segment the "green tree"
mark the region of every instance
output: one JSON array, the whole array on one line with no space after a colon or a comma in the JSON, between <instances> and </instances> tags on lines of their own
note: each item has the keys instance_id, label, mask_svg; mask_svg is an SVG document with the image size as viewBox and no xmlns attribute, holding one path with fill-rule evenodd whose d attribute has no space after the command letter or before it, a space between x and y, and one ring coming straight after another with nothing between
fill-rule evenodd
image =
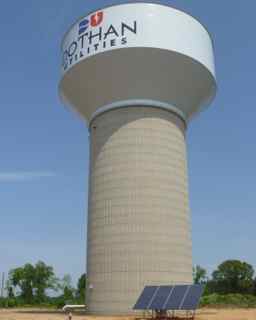
<instances>
[{"instance_id":1,"label":"green tree","mask_svg":"<svg viewBox=\"0 0 256 320\"><path fill-rule=\"evenodd\" d=\"M31 264L26 264L25 266L14 269L10 271L9 276L10 285L14 287L18 287L21 292L21 297L26 304L31 304L35 302L40 303L45 301L46 297L46 289L55 289L56 278L54 277L54 273L53 268L40 261L34 266Z\"/></svg>"},{"instance_id":2,"label":"green tree","mask_svg":"<svg viewBox=\"0 0 256 320\"><path fill-rule=\"evenodd\" d=\"M227 260L218 266L217 270L212 273L212 279L214 283L215 291L219 293L225 294L232 293L242 293L240 294L249 293L253 292L254 281L253 280L254 270L252 266L248 263L237 260Z\"/></svg>"},{"instance_id":3,"label":"green tree","mask_svg":"<svg viewBox=\"0 0 256 320\"><path fill-rule=\"evenodd\" d=\"M207 271L205 269L198 265L197 264L194 268L193 266L193 279L195 284L199 284L206 283L207 281Z\"/></svg>"},{"instance_id":4,"label":"green tree","mask_svg":"<svg viewBox=\"0 0 256 320\"><path fill-rule=\"evenodd\" d=\"M14 291L13 292L13 287L11 286L7 288L7 294L8 298L12 299L15 298Z\"/></svg>"},{"instance_id":5,"label":"green tree","mask_svg":"<svg viewBox=\"0 0 256 320\"><path fill-rule=\"evenodd\" d=\"M34 273L35 271L33 265L29 264L27 264L23 267L22 267L11 270L9 276L11 284L15 287L19 287L21 291L21 296L24 300L25 303L31 304L33 301L33 287Z\"/></svg>"},{"instance_id":6,"label":"green tree","mask_svg":"<svg viewBox=\"0 0 256 320\"><path fill-rule=\"evenodd\" d=\"M253 285L253 294L256 295L256 278L254 278Z\"/></svg>"},{"instance_id":7,"label":"green tree","mask_svg":"<svg viewBox=\"0 0 256 320\"><path fill-rule=\"evenodd\" d=\"M86 283L86 274L85 274L81 275L81 276L78 281L77 288L77 298L83 303L85 303L85 299Z\"/></svg>"},{"instance_id":8,"label":"green tree","mask_svg":"<svg viewBox=\"0 0 256 320\"><path fill-rule=\"evenodd\" d=\"M74 294L73 296L74 290L67 287L64 288L63 296L65 300L65 302L72 301L74 298Z\"/></svg>"},{"instance_id":9,"label":"green tree","mask_svg":"<svg viewBox=\"0 0 256 320\"><path fill-rule=\"evenodd\" d=\"M11 280L7 280L6 282L6 286L5 288L7 292L7 297L11 299L15 298L14 288L13 287L10 281Z\"/></svg>"},{"instance_id":10,"label":"green tree","mask_svg":"<svg viewBox=\"0 0 256 320\"><path fill-rule=\"evenodd\" d=\"M64 300L67 302L68 301L72 301L74 298L75 289L72 286L72 280L70 275L66 274L60 281L59 279L59 289L62 291Z\"/></svg>"},{"instance_id":11,"label":"green tree","mask_svg":"<svg viewBox=\"0 0 256 320\"><path fill-rule=\"evenodd\" d=\"M54 273L53 267L49 266L47 266L44 262L40 261L35 265L34 269L35 273L34 271L33 287L35 290L35 297L36 301L40 303L45 301L47 297L46 296L46 291L47 289L51 289L55 290L56 288L56 279Z\"/></svg>"}]
</instances>

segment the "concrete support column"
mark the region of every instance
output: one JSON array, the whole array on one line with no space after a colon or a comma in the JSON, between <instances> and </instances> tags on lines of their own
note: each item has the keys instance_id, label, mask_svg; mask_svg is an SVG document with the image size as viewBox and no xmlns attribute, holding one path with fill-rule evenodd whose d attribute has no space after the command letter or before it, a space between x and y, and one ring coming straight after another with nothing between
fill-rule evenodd
<instances>
[{"instance_id":1,"label":"concrete support column","mask_svg":"<svg viewBox=\"0 0 256 320\"><path fill-rule=\"evenodd\" d=\"M192 283L191 231L189 210L185 132L185 124L179 117L168 111L159 108L139 107L125 107L100 114L91 122L91 162L89 202L87 270L88 274L87 305L89 313L106 314L127 314L132 312L132 308L145 285L161 285L185 283Z\"/></svg>"}]
</instances>

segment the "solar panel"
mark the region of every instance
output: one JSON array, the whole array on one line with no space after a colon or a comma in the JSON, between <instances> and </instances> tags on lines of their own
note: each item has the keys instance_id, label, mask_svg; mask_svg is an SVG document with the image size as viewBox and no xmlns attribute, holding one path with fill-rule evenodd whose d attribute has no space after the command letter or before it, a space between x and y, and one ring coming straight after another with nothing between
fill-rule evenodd
<instances>
[{"instance_id":1,"label":"solar panel","mask_svg":"<svg viewBox=\"0 0 256 320\"><path fill-rule=\"evenodd\" d=\"M164 306L164 309L167 310L179 310L182 303L185 295L188 289L188 286L186 285L183 285L179 286L175 286L173 291L172 293L166 302Z\"/></svg>"},{"instance_id":2,"label":"solar panel","mask_svg":"<svg viewBox=\"0 0 256 320\"><path fill-rule=\"evenodd\" d=\"M182 310L196 310L199 304L201 296L202 296L204 288L202 285L194 285L192 286L191 286L187 295L185 298L183 303L181 307Z\"/></svg>"},{"instance_id":3,"label":"solar panel","mask_svg":"<svg viewBox=\"0 0 256 320\"><path fill-rule=\"evenodd\" d=\"M143 291L133 309L136 310L147 310L149 305L151 304L152 299L153 299L155 294L159 288L158 286L146 286Z\"/></svg>"},{"instance_id":4,"label":"solar panel","mask_svg":"<svg viewBox=\"0 0 256 320\"><path fill-rule=\"evenodd\" d=\"M173 288L172 286L161 286L157 292L154 298L148 308L148 309L153 310L164 310L164 306Z\"/></svg>"},{"instance_id":5,"label":"solar panel","mask_svg":"<svg viewBox=\"0 0 256 320\"><path fill-rule=\"evenodd\" d=\"M168 310L195 310L198 306L201 296L203 292L203 285L180 285L178 286L149 286L145 287L143 291L133 309L136 310L159 310L163 311Z\"/></svg>"}]
</instances>

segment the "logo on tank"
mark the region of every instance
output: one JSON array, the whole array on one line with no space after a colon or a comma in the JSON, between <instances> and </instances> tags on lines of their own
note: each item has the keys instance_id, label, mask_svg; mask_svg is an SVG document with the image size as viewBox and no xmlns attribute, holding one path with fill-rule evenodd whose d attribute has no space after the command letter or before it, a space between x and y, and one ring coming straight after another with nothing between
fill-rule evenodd
<instances>
[{"instance_id":1,"label":"logo on tank","mask_svg":"<svg viewBox=\"0 0 256 320\"><path fill-rule=\"evenodd\" d=\"M64 42L62 63L62 67L64 72L77 63L82 60L98 53L114 49L118 49L129 45L130 42L133 41L138 34L138 21L133 18L126 18L119 17L112 19L109 18L104 11L99 11L83 19L77 24L74 27L76 31L72 29Z\"/></svg>"},{"instance_id":2,"label":"logo on tank","mask_svg":"<svg viewBox=\"0 0 256 320\"><path fill-rule=\"evenodd\" d=\"M104 13L101 11L92 15L89 19L85 19L80 22L79 25L79 35L83 34L90 26L92 27L96 27L100 25L103 21L103 19Z\"/></svg>"}]
</instances>

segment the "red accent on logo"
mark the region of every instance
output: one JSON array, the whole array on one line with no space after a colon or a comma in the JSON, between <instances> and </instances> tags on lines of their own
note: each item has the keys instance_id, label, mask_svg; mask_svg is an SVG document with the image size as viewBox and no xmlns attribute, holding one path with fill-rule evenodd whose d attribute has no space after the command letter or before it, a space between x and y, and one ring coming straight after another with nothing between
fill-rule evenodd
<instances>
[{"instance_id":1,"label":"red accent on logo","mask_svg":"<svg viewBox=\"0 0 256 320\"><path fill-rule=\"evenodd\" d=\"M101 11L102 12L97 12L97 13L92 15L91 18L91 26L94 27L95 27L101 24L103 20L103 12Z\"/></svg>"}]
</instances>

